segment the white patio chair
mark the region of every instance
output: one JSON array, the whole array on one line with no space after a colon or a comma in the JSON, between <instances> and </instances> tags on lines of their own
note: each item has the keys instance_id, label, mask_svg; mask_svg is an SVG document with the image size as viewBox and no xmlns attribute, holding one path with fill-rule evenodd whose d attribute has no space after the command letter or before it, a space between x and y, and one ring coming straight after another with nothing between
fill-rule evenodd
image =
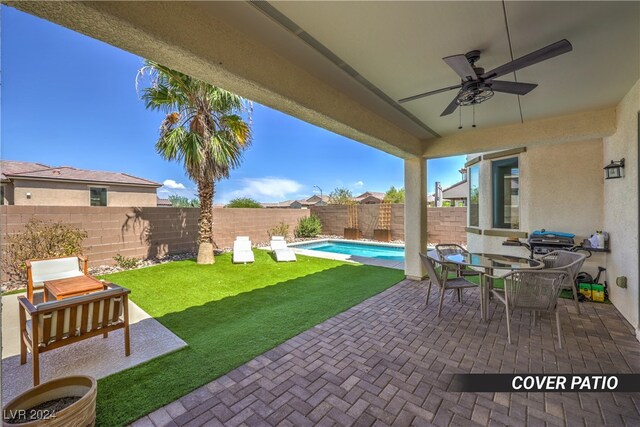
<instances>
[{"instance_id":1,"label":"white patio chair","mask_svg":"<svg viewBox=\"0 0 640 427\"><path fill-rule=\"evenodd\" d=\"M297 261L296 255L293 249L289 248L284 237L282 236L272 236L270 246L278 262L282 262Z\"/></svg>"},{"instance_id":2,"label":"white patio chair","mask_svg":"<svg viewBox=\"0 0 640 427\"><path fill-rule=\"evenodd\" d=\"M489 277L504 279L504 289L491 289L490 292L495 296L494 300L502 302L505 306L508 340L511 345L510 317L512 310L517 309L531 310L533 314L533 321L535 326L535 312L542 312L555 313L559 347L562 348L562 334L557 303L560 293L569 275L564 271L555 270L519 270L500 277L487 275Z\"/></svg>"},{"instance_id":3,"label":"white patio chair","mask_svg":"<svg viewBox=\"0 0 640 427\"><path fill-rule=\"evenodd\" d=\"M438 309L438 316L440 316L444 298L445 291L449 289L456 290L458 293L458 300L462 303L462 293L463 289L468 288L478 287L479 285L469 281L462 277L458 277L450 279L448 277L448 271L447 264L439 263L442 267L440 273L436 269L436 261L428 257L427 255L420 253L421 260L427 271L429 279L429 284L427 292L427 296L425 304L428 304L432 284L435 283L440 291L440 295Z\"/></svg>"},{"instance_id":4,"label":"white patio chair","mask_svg":"<svg viewBox=\"0 0 640 427\"><path fill-rule=\"evenodd\" d=\"M252 244L248 236L237 236L233 246L233 252L232 263L250 263L254 262L254 254L252 250Z\"/></svg>"},{"instance_id":5,"label":"white patio chair","mask_svg":"<svg viewBox=\"0 0 640 427\"><path fill-rule=\"evenodd\" d=\"M574 303L578 314L581 314L580 307L577 293L577 289L575 284L576 278L586 259L587 255L581 253L559 250L548 253L539 259L544 263L546 269L566 271L568 275L566 281L563 286L564 289L571 289L573 293Z\"/></svg>"}]
</instances>

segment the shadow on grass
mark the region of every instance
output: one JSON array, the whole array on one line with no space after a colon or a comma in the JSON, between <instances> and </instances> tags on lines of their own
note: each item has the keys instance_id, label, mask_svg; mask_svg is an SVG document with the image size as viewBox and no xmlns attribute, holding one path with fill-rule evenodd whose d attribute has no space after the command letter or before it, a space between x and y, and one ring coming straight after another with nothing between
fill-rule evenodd
<instances>
[{"instance_id":1,"label":"shadow on grass","mask_svg":"<svg viewBox=\"0 0 640 427\"><path fill-rule=\"evenodd\" d=\"M399 282L404 277L401 271L371 266L342 264L334 267L265 287L160 316L155 318L188 343L186 348L100 380L97 405L99 425L121 425L129 423L213 380L306 330L326 320Z\"/></svg>"}]
</instances>

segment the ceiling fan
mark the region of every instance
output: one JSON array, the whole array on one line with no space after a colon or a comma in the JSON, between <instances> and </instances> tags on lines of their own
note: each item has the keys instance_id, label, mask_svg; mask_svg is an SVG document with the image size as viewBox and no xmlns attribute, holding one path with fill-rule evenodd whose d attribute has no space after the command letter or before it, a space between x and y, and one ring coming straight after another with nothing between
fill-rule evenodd
<instances>
[{"instance_id":1,"label":"ceiling fan","mask_svg":"<svg viewBox=\"0 0 640 427\"><path fill-rule=\"evenodd\" d=\"M454 112L458 106L472 105L481 103L491 98L495 92L499 92L520 95L525 95L535 88L537 84L495 80L496 78L568 52L572 50L572 44L564 39L559 41L486 72L480 67L476 67L475 63L480 59L481 52L476 50L463 54L449 56L442 59L461 77L461 84L423 93L401 99L397 102L402 103L459 88L458 94L440 115L445 116Z\"/></svg>"}]
</instances>

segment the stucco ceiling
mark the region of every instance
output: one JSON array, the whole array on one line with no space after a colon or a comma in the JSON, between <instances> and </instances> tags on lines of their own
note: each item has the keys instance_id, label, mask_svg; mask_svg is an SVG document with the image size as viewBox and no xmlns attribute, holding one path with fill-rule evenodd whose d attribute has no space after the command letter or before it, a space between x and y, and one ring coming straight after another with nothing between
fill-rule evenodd
<instances>
[{"instance_id":1,"label":"stucco ceiling","mask_svg":"<svg viewBox=\"0 0 640 427\"><path fill-rule=\"evenodd\" d=\"M203 5L250 36L268 45L278 54L299 65L421 139L458 133L458 112L446 117L439 116L455 94L454 90L400 105L395 100L418 93L459 83L459 78L440 58L477 49L483 53L478 64L488 70L511 60L502 2L269 2L273 8L266 12L248 3L215 3ZM492 99L476 107L476 121L479 129L520 122L520 106L524 121L615 106L640 76L640 2L506 2L505 9L515 59L566 37L572 44L574 51L517 72L518 81L539 84L538 88L518 100L518 96L497 93ZM471 126L471 107L462 109L463 126L467 129ZM343 69L357 72L360 77L355 78ZM514 80L512 74L501 80ZM334 63L343 61L342 69Z\"/></svg>"}]
</instances>

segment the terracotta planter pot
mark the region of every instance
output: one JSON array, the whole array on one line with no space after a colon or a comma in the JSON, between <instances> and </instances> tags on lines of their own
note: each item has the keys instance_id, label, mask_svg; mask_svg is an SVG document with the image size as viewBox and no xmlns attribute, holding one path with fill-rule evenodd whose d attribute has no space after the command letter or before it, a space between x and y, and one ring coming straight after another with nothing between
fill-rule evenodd
<instances>
[{"instance_id":1,"label":"terracotta planter pot","mask_svg":"<svg viewBox=\"0 0 640 427\"><path fill-rule=\"evenodd\" d=\"M10 401L4 408L3 419L10 417L18 411L23 410L28 410L44 402L65 397L82 396L78 401L61 410L49 415L46 419L39 420L16 424L9 424L3 421L3 426L8 427L24 426L71 427L83 427L95 425L97 384L94 378L87 376L72 376L57 379L44 383L29 390Z\"/></svg>"},{"instance_id":2,"label":"terracotta planter pot","mask_svg":"<svg viewBox=\"0 0 640 427\"><path fill-rule=\"evenodd\" d=\"M360 230L355 228L345 228L344 231L344 235L345 239L349 239L356 240L361 239L362 235Z\"/></svg>"}]
</instances>

